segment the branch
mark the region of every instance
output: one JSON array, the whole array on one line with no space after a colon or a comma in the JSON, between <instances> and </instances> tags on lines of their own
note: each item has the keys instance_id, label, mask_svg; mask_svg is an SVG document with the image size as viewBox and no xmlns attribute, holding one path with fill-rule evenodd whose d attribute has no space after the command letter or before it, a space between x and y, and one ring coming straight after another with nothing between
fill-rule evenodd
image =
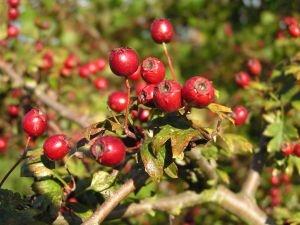
<instances>
[{"instance_id":1,"label":"branch","mask_svg":"<svg viewBox=\"0 0 300 225\"><path fill-rule=\"evenodd\" d=\"M129 194L133 192L138 188L145 182L148 177L145 173L144 170L143 172L137 173L133 178L126 181L116 192L112 194L112 196L107 199L101 206L97 208L91 217L82 224L84 225L91 225L100 224L121 201L126 198Z\"/></svg>"},{"instance_id":2,"label":"branch","mask_svg":"<svg viewBox=\"0 0 300 225\"><path fill-rule=\"evenodd\" d=\"M16 71L6 62L4 60L0 59L0 69L4 72L10 77L13 84L17 86L23 86L27 89L33 91L34 95L42 102L57 112L62 116L74 122L83 127L87 127L90 123L90 119L84 116L77 115L77 113L68 108L64 105L51 98L44 92L42 87L38 85L34 86L26 84L22 77L18 75Z\"/></svg>"}]
</instances>

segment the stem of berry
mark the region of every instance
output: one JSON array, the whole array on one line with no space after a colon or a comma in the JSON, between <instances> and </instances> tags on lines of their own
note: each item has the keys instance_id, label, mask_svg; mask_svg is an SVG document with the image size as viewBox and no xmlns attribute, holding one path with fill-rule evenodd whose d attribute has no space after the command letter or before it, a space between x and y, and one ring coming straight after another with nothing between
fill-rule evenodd
<instances>
[{"instance_id":1,"label":"stem of berry","mask_svg":"<svg viewBox=\"0 0 300 225\"><path fill-rule=\"evenodd\" d=\"M166 43L162 42L164 43L162 43L164 52L167 58L169 67L171 72L172 79L176 81L177 81L176 76L173 65L172 60L168 52L167 46Z\"/></svg>"},{"instance_id":2,"label":"stem of berry","mask_svg":"<svg viewBox=\"0 0 300 225\"><path fill-rule=\"evenodd\" d=\"M125 118L124 125L124 129L127 136L130 137L135 138L135 134L130 131L128 127L128 120L129 114L130 98L130 91L131 89L130 84L128 79L127 78L125 82L127 93L127 101L128 103L126 107Z\"/></svg>"},{"instance_id":3,"label":"stem of berry","mask_svg":"<svg viewBox=\"0 0 300 225\"><path fill-rule=\"evenodd\" d=\"M28 137L26 143L25 148L21 156L18 160L6 174L3 178L0 183L0 189L4 183L10 175L14 170L26 157L29 144L29 143L31 139L31 137Z\"/></svg>"}]
</instances>

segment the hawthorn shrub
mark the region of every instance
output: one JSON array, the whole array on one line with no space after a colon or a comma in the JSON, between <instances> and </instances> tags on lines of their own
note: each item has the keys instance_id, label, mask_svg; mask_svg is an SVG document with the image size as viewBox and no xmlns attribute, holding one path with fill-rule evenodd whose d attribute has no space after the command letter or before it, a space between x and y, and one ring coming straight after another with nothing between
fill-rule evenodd
<instances>
[{"instance_id":1,"label":"hawthorn shrub","mask_svg":"<svg viewBox=\"0 0 300 225\"><path fill-rule=\"evenodd\" d=\"M0 93L1 97L0 140L0 224L168 224L251 224L259 225L288 224L293 225L300 224L299 200L300 144L299 140L300 80L300 56L298 52L300 29L294 3L249 1L237 2L221 1L217 4L206 1L100 1L53 1L7 0L0 7L2 14L7 15L0 26Z\"/></svg>"}]
</instances>

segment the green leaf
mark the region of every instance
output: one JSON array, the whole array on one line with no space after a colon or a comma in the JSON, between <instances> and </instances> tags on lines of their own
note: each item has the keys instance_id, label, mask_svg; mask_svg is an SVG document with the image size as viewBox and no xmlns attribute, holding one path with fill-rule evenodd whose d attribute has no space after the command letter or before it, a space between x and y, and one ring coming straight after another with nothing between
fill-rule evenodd
<instances>
[{"instance_id":1,"label":"green leaf","mask_svg":"<svg viewBox=\"0 0 300 225\"><path fill-rule=\"evenodd\" d=\"M172 178L178 178L178 170L177 165L173 162L168 166L164 169L164 170L167 175Z\"/></svg>"},{"instance_id":2,"label":"green leaf","mask_svg":"<svg viewBox=\"0 0 300 225\"><path fill-rule=\"evenodd\" d=\"M242 136L234 134L225 134L221 136L218 136L217 139L217 145L232 154L237 154L252 153L253 149L253 147L251 143L245 138Z\"/></svg>"},{"instance_id":3,"label":"green leaf","mask_svg":"<svg viewBox=\"0 0 300 225\"><path fill-rule=\"evenodd\" d=\"M82 160L75 158L71 158L66 161L66 165L71 174L80 178L89 177L89 174Z\"/></svg>"},{"instance_id":4,"label":"green leaf","mask_svg":"<svg viewBox=\"0 0 300 225\"><path fill-rule=\"evenodd\" d=\"M111 187L115 181L117 175L115 174L109 174L108 172L104 171L99 171L93 174L93 178L91 183L90 188L91 189L98 192L101 192Z\"/></svg>"}]
</instances>

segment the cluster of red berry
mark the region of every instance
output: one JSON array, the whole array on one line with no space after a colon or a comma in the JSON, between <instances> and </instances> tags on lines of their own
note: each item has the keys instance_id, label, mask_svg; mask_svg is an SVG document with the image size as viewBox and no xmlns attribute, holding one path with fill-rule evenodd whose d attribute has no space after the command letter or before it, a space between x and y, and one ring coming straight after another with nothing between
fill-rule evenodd
<instances>
[{"instance_id":1,"label":"cluster of red berry","mask_svg":"<svg viewBox=\"0 0 300 225\"><path fill-rule=\"evenodd\" d=\"M251 78L249 74L250 73L253 77L259 77L262 71L262 67L261 63L258 59L252 58L253 59L249 59L247 63L247 70L250 72L242 71L241 71L235 74L235 78L236 84L242 88L244 88L248 87L251 81Z\"/></svg>"},{"instance_id":2,"label":"cluster of red berry","mask_svg":"<svg viewBox=\"0 0 300 225\"><path fill-rule=\"evenodd\" d=\"M282 146L281 150L282 154L287 157L288 156L293 155L299 157L300 157L300 143L286 143Z\"/></svg>"},{"instance_id":3,"label":"cluster of red berry","mask_svg":"<svg viewBox=\"0 0 300 225\"><path fill-rule=\"evenodd\" d=\"M269 194L271 201L271 206L274 207L279 206L282 202L282 191L281 187L285 188L285 192L289 192L291 188L291 178L289 174L283 173L280 174L276 173L277 171L274 170L270 179L271 186L272 186L269 192Z\"/></svg>"},{"instance_id":4,"label":"cluster of red berry","mask_svg":"<svg viewBox=\"0 0 300 225\"><path fill-rule=\"evenodd\" d=\"M8 10L8 21L7 34L7 38L16 38L19 34L19 28L15 25L12 22L18 18L20 13L18 8L20 3L20 0L7 0Z\"/></svg>"},{"instance_id":5,"label":"cluster of red berry","mask_svg":"<svg viewBox=\"0 0 300 225\"><path fill-rule=\"evenodd\" d=\"M276 34L276 38L279 39L284 38L286 35L286 31L287 31L289 35L295 38L296 38L300 37L300 29L299 24L296 18L292 16L287 16L283 18L280 23L280 29Z\"/></svg>"}]
</instances>

